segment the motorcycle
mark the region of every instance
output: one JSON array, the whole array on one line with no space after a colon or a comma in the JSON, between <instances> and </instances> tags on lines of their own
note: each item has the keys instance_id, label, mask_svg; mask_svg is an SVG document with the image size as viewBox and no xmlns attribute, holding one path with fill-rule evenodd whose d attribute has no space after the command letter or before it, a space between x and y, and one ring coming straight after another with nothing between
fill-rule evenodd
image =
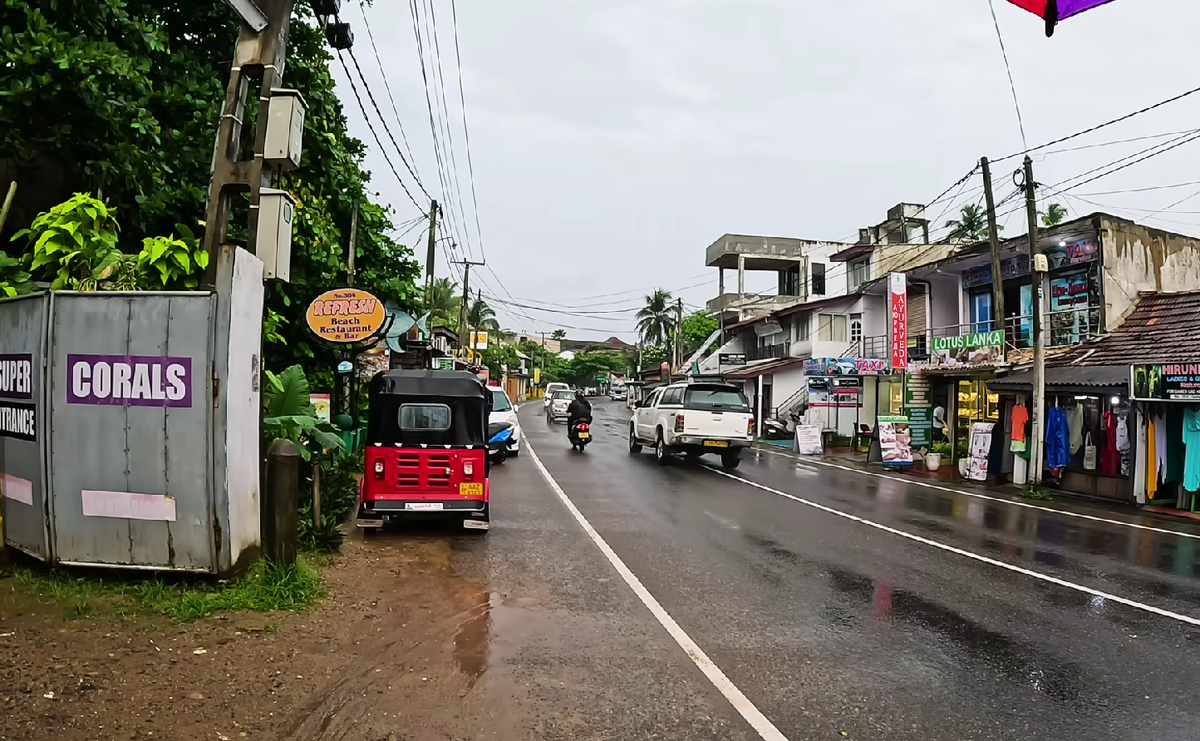
<instances>
[{"instance_id":1,"label":"motorcycle","mask_svg":"<svg viewBox=\"0 0 1200 741\"><path fill-rule=\"evenodd\" d=\"M583 452L587 444L591 442L591 418L582 418L572 422L569 429L568 437L573 449Z\"/></svg>"},{"instance_id":2,"label":"motorcycle","mask_svg":"<svg viewBox=\"0 0 1200 741\"><path fill-rule=\"evenodd\" d=\"M786 440L791 438L792 434L788 429L785 423L779 420L769 419L764 421L762 428L762 434L765 439L772 440Z\"/></svg>"},{"instance_id":3,"label":"motorcycle","mask_svg":"<svg viewBox=\"0 0 1200 741\"><path fill-rule=\"evenodd\" d=\"M503 463L508 456L513 442L514 425L510 423L497 423L489 425L489 438L487 448L488 460L493 463Z\"/></svg>"}]
</instances>

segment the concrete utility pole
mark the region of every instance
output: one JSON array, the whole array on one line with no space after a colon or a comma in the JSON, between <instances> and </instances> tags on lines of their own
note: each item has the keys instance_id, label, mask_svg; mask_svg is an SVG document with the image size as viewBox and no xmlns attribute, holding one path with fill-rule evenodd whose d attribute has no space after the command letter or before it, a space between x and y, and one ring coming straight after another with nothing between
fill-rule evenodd
<instances>
[{"instance_id":1,"label":"concrete utility pole","mask_svg":"<svg viewBox=\"0 0 1200 741\"><path fill-rule=\"evenodd\" d=\"M675 367L678 368L682 363L682 342L680 334L682 329L682 299L677 297L677 304L676 308L677 320L675 330L674 352L675 360Z\"/></svg>"},{"instance_id":2,"label":"concrete utility pole","mask_svg":"<svg viewBox=\"0 0 1200 741\"><path fill-rule=\"evenodd\" d=\"M438 203L436 200L431 200L429 219L426 271L426 301L431 293L434 279L436 234L437 225Z\"/></svg>"},{"instance_id":3,"label":"concrete utility pole","mask_svg":"<svg viewBox=\"0 0 1200 741\"><path fill-rule=\"evenodd\" d=\"M993 303L995 320L994 329L1005 330L1005 312L1003 282L1001 268L1000 245L996 217L994 198L989 161L987 157L981 157L980 164L984 184L991 254Z\"/></svg>"},{"instance_id":4,"label":"concrete utility pole","mask_svg":"<svg viewBox=\"0 0 1200 741\"><path fill-rule=\"evenodd\" d=\"M1043 471L1045 428L1045 347L1042 329L1042 273L1038 270L1037 259L1038 253L1036 183L1033 176L1032 159L1027 155L1024 160L1024 173L1028 228L1028 249L1031 271L1033 299L1032 327L1034 350L1033 406L1031 410L1031 430L1029 472L1028 481L1030 485L1035 486L1040 483Z\"/></svg>"},{"instance_id":5,"label":"concrete utility pole","mask_svg":"<svg viewBox=\"0 0 1200 741\"><path fill-rule=\"evenodd\" d=\"M472 266L482 266L484 262L474 262L467 260L454 262L454 264L459 264L464 266L464 277L463 290L460 309L460 317L459 328L460 344L466 337L464 346L466 350L464 356L469 358L471 350L471 340L470 336L466 334L468 326L469 306L470 295L469 290L469 281L470 271Z\"/></svg>"},{"instance_id":6,"label":"concrete utility pole","mask_svg":"<svg viewBox=\"0 0 1200 741\"><path fill-rule=\"evenodd\" d=\"M257 0L257 5L240 0L230 4L236 9L253 13L252 8L260 11L262 19L253 18L241 28L218 129L206 209L206 226L202 245L209 258L205 279L206 286L216 287L218 248L227 237L231 197L237 192L248 192L250 196L248 251L255 255L261 187L270 187L273 170L264 160L269 104L273 89L279 87L284 72L288 31L295 0ZM259 99L253 160L238 160L250 84L253 79L259 82Z\"/></svg>"},{"instance_id":7,"label":"concrete utility pole","mask_svg":"<svg viewBox=\"0 0 1200 741\"><path fill-rule=\"evenodd\" d=\"M356 260L357 234L359 210L357 201L354 201L353 208L350 235L350 239L347 259L348 273L348 286L353 287L355 281L356 271Z\"/></svg>"}]
</instances>

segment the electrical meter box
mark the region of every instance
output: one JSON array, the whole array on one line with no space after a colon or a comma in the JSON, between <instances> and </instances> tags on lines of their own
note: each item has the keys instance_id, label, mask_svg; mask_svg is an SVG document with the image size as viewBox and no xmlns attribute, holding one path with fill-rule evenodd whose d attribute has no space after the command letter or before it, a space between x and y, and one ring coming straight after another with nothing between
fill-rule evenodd
<instances>
[{"instance_id":1,"label":"electrical meter box","mask_svg":"<svg viewBox=\"0 0 1200 741\"><path fill-rule=\"evenodd\" d=\"M1048 272L1049 266L1048 257L1044 254L1038 253L1033 256L1033 272L1038 273L1043 273Z\"/></svg>"},{"instance_id":2,"label":"electrical meter box","mask_svg":"<svg viewBox=\"0 0 1200 741\"><path fill-rule=\"evenodd\" d=\"M298 168L300 164L306 107L302 96L298 91L289 89L272 89L272 93L268 106L268 119L264 157L266 162L282 172Z\"/></svg>"},{"instance_id":3,"label":"electrical meter box","mask_svg":"<svg viewBox=\"0 0 1200 741\"><path fill-rule=\"evenodd\" d=\"M256 247L257 257L264 263L264 278L286 282L290 281L290 266L292 231L295 201L289 193L280 190L263 188L260 192Z\"/></svg>"}]
</instances>

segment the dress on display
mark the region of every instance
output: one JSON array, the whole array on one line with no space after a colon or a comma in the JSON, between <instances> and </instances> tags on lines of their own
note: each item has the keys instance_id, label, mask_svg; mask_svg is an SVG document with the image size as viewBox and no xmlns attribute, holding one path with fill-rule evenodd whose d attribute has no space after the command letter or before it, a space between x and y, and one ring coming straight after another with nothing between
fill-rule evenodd
<instances>
[{"instance_id":1,"label":"dress on display","mask_svg":"<svg viewBox=\"0 0 1200 741\"><path fill-rule=\"evenodd\" d=\"M1117 416L1113 411L1109 410L1103 414L1104 436L1104 446L1100 458L1100 472L1108 475L1117 475L1120 470L1121 462L1121 457L1117 447Z\"/></svg>"},{"instance_id":2,"label":"dress on display","mask_svg":"<svg viewBox=\"0 0 1200 741\"><path fill-rule=\"evenodd\" d=\"M1047 412L1046 448L1045 465L1050 468L1060 468L1068 465L1070 457L1068 450L1070 444L1067 414L1065 410L1060 407L1051 407ZM1082 437L1079 444L1082 445Z\"/></svg>"},{"instance_id":3,"label":"dress on display","mask_svg":"<svg viewBox=\"0 0 1200 741\"><path fill-rule=\"evenodd\" d=\"M1183 420L1183 436L1186 448L1184 467L1183 482L1184 489L1189 492L1200 491L1200 411L1193 408L1189 408L1184 411Z\"/></svg>"}]
</instances>

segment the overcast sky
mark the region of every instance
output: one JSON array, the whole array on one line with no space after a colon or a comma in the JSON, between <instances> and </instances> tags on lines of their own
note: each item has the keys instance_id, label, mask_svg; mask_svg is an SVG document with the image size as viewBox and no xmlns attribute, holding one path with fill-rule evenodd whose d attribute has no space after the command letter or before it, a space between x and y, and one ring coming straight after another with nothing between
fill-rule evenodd
<instances>
[{"instance_id":1,"label":"overcast sky","mask_svg":"<svg viewBox=\"0 0 1200 741\"><path fill-rule=\"evenodd\" d=\"M476 231L462 123L449 1L434 0L459 188L450 190L457 238L494 273L481 270L485 295L541 305L558 304L588 317L496 306L506 328L538 331L566 327L571 337L634 337L632 314L643 294L662 286L697 307L716 294L716 270L704 268L704 248L726 232L851 241L860 227L882 222L887 209L900 201L927 203L970 170L982 155L997 158L1024 149L987 0L457 0L459 39L482 241ZM1119 0L1066 21L1046 40L1040 20L1003 0L995 0L1031 147L1200 86L1195 32L1200 26L1200 4L1187 0ZM425 188L444 201L432 141L425 93L408 2L377 0L366 13ZM1100 195L1085 194L1200 181L1195 142L1074 190L1105 208L1066 199L1072 216L1102 209L1137 218L1198 192L1200 186ZM1049 150L1200 128L1199 95ZM339 65L334 70L353 134L367 142L374 187L397 211L397 223L417 215L372 140ZM1035 157L1036 180L1050 185L1166 140L1156 139ZM394 133L399 133L359 8L349 2L343 14L356 33L355 52ZM1199 195L1146 222L1200 235ZM1016 158L994 166L998 181L1020 163ZM1025 228L1015 213L1005 234L1020 234ZM437 275L448 275L444 254L438 251ZM751 288L772 286L760 276ZM997 196L1013 190L1006 179ZM962 203L979 196L964 190Z\"/></svg>"}]
</instances>

